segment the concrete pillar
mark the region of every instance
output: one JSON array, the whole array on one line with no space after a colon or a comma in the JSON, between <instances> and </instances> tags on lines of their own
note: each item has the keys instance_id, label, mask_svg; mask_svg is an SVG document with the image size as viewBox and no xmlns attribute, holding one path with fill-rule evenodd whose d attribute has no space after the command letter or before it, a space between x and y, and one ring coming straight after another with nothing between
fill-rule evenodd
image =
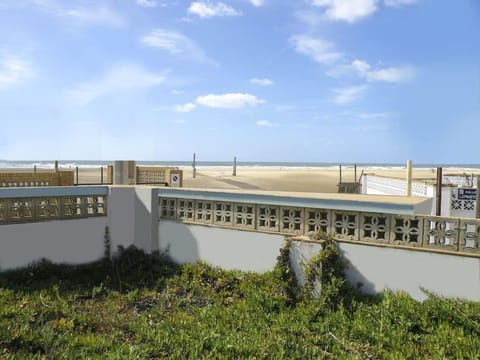
<instances>
[{"instance_id":1,"label":"concrete pillar","mask_svg":"<svg viewBox=\"0 0 480 360\"><path fill-rule=\"evenodd\" d=\"M133 245L143 250L148 253L158 251L159 247L158 234L158 189L138 186L132 187L123 187L109 186L108 219L112 249L112 253L116 252L119 245L126 247Z\"/></svg>"},{"instance_id":2,"label":"concrete pillar","mask_svg":"<svg viewBox=\"0 0 480 360\"><path fill-rule=\"evenodd\" d=\"M113 172L113 185L136 185L136 161L123 161L114 161Z\"/></svg>"}]
</instances>

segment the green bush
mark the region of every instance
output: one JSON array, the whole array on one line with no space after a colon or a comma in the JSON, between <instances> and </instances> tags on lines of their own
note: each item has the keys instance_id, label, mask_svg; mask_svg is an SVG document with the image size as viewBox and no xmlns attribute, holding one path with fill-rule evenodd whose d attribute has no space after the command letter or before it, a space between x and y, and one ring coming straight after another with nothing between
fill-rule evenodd
<instances>
[{"instance_id":1,"label":"green bush","mask_svg":"<svg viewBox=\"0 0 480 360\"><path fill-rule=\"evenodd\" d=\"M326 238L323 252L311 261L307 269L307 288L303 290L297 288L288 260L288 244L281 252L275 270L262 274L223 270L204 263L176 265L166 255L147 255L135 248L121 249L118 257L80 266L58 265L43 261L23 269L0 273L0 358L63 359L81 358L98 359L205 358L306 359L402 359L431 358L480 359L480 304L456 299L443 299L431 294L422 304L403 293L385 292L379 296L368 297L358 294L344 281L342 264L334 242ZM316 275L322 278L321 298L313 299L307 290Z\"/></svg>"}]
</instances>

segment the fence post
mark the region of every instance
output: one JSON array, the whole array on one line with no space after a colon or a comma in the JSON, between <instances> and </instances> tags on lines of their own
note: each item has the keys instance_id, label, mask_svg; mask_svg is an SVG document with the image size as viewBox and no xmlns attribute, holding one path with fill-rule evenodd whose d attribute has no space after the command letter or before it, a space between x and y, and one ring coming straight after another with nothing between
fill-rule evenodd
<instances>
[{"instance_id":1,"label":"fence post","mask_svg":"<svg viewBox=\"0 0 480 360\"><path fill-rule=\"evenodd\" d=\"M406 196L408 197L412 196L412 162L411 160L407 160L407 165L406 184Z\"/></svg>"},{"instance_id":2,"label":"fence post","mask_svg":"<svg viewBox=\"0 0 480 360\"><path fill-rule=\"evenodd\" d=\"M193 160L192 164L193 170L193 178L196 178L196 155L197 154L193 153Z\"/></svg>"},{"instance_id":3,"label":"fence post","mask_svg":"<svg viewBox=\"0 0 480 360\"><path fill-rule=\"evenodd\" d=\"M442 182L443 178L442 173L442 167L437 167L437 171L436 188L436 216L441 216L441 210L442 192Z\"/></svg>"},{"instance_id":4,"label":"fence post","mask_svg":"<svg viewBox=\"0 0 480 360\"><path fill-rule=\"evenodd\" d=\"M476 195L476 218L479 219L480 219L480 175L477 175L476 180L477 178L477 182L476 186L477 190ZM473 183L473 180L472 181Z\"/></svg>"}]
</instances>

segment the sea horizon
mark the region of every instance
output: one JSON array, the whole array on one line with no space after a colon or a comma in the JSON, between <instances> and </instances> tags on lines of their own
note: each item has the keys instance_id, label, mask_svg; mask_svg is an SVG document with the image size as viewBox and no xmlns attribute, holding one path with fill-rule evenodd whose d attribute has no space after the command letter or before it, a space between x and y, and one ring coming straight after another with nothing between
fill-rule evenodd
<instances>
[{"instance_id":1,"label":"sea horizon","mask_svg":"<svg viewBox=\"0 0 480 360\"><path fill-rule=\"evenodd\" d=\"M327 162L292 162L270 161L237 161L237 167L242 168L256 168L260 169L264 168L279 169L338 169L340 164L343 169L354 168L355 164L360 169L402 169L406 168L406 163L357 163L347 162L343 163ZM38 169L53 169L55 160L0 160L0 169L32 169L35 167ZM95 168L114 164L113 160L58 160L59 168ZM463 169L467 170L472 169L476 170L480 169L480 164L448 163L413 163L413 168L420 169L430 169L440 167L444 168ZM135 162L140 166L166 166L184 168L192 168L192 161L176 160L141 160ZM233 165L233 161L196 161L196 168L231 168Z\"/></svg>"}]
</instances>

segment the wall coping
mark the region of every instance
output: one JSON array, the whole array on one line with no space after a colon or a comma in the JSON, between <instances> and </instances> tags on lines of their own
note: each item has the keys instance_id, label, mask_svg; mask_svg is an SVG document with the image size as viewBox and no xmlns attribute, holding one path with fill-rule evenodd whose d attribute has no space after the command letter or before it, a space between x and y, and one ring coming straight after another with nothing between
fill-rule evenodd
<instances>
[{"instance_id":1,"label":"wall coping","mask_svg":"<svg viewBox=\"0 0 480 360\"><path fill-rule=\"evenodd\" d=\"M356 211L391 214L413 215L417 213L418 208L432 200L428 198L393 196L364 195L352 194L318 193L288 192L230 190L218 189L191 189L183 188L179 189L163 188L159 188L159 197L164 198L176 198L200 200L227 201L240 203L263 204L295 207L318 208L348 211Z\"/></svg>"},{"instance_id":2,"label":"wall coping","mask_svg":"<svg viewBox=\"0 0 480 360\"><path fill-rule=\"evenodd\" d=\"M67 196L108 195L108 186L66 186L52 187L48 187L34 187L0 188L0 199L9 198L24 198L47 197Z\"/></svg>"}]
</instances>

